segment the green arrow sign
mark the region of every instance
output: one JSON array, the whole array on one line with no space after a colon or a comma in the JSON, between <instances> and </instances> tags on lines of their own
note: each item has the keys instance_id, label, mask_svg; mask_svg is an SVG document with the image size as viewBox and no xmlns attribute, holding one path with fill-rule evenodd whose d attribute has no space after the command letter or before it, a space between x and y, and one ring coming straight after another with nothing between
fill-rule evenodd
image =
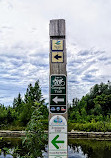
<instances>
[{"instance_id":1,"label":"green arrow sign","mask_svg":"<svg viewBox=\"0 0 111 158\"><path fill-rule=\"evenodd\" d=\"M58 140L56 140L60 137L59 136L58 134L51 142L55 147L57 149L59 149L59 145L58 147L57 143L64 143L64 141Z\"/></svg>"}]
</instances>

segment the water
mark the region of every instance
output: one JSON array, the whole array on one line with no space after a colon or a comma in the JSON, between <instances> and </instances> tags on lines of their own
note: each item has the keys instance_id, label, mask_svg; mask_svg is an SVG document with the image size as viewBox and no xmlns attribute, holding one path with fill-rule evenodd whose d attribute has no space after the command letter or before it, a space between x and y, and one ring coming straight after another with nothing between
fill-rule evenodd
<instances>
[{"instance_id":1,"label":"water","mask_svg":"<svg viewBox=\"0 0 111 158\"><path fill-rule=\"evenodd\" d=\"M111 158L111 140L99 140L83 139L69 139L68 152L68 158ZM18 150L18 155L23 155L23 153L25 153L24 147L23 149L21 141L19 138L3 138L3 140L0 140L0 158L15 158L15 157L7 153L7 152L9 149L12 154L15 149L15 147L20 146L18 147L22 150ZM46 144L44 152L43 153L44 158L47 158L47 151L48 149ZM18 156L16 155L16 158L20 156Z\"/></svg>"}]
</instances>

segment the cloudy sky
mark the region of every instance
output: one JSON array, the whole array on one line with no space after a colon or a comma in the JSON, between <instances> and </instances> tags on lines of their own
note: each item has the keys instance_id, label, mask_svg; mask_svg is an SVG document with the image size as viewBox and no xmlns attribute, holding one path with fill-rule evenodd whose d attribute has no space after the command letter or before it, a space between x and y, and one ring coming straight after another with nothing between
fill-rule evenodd
<instances>
[{"instance_id":1,"label":"cloudy sky","mask_svg":"<svg viewBox=\"0 0 111 158\"><path fill-rule=\"evenodd\" d=\"M42 90L43 95L48 103L49 83L49 23L51 19L66 19L67 60L68 82L68 99L70 103L74 97L80 98L87 93L94 84L103 82L106 83L109 79L111 82L111 0L55 0L0 0L0 103L7 105L12 105L14 97L18 97L17 96L19 92L24 96L27 87L30 82L34 84L37 79L39 79Z\"/></svg>"}]
</instances>

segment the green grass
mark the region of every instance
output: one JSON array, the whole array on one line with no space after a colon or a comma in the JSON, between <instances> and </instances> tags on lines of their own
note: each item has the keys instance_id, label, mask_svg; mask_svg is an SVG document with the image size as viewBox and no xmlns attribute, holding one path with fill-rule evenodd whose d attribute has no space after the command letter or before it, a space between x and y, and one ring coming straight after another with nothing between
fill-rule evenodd
<instances>
[{"instance_id":1,"label":"green grass","mask_svg":"<svg viewBox=\"0 0 111 158\"><path fill-rule=\"evenodd\" d=\"M15 125L6 125L2 124L0 127L0 130L7 130L16 131L20 131L25 130L26 127Z\"/></svg>"},{"instance_id":2,"label":"green grass","mask_svg":"<svg viewBox=\"0 0 111 158\"><path fill-rule=\"evenodd\" d=\"M86 123L68 123L68 131L75 130L81 131L92 132L90 131L97 132L108 132L106 131L111 132L111 123L105 122L98 122L92 123L94 122L88 123L90 122Z\"/></svg>"},{"instance_id":3,"label":"green grass","mask_svg":"<svg viewBox=\"0 0 111 158\"><path fill-rule=\"evenodd\" d=\"M105 131L111 132L111 123L109 122L105 122L99 121L101 122L97 121L99 122L95 122L79 123L72 123L70 119L68 122L68 131L74 130L81 131L92 132L90 131L97 132L107 132ZM9 125L11 124L6 125L2 124L1 126L0 124L0 130L6 130L17 131L15 130L20 131L25 130L26 127L19 125ZM45 130L48 130L48 120L42 120L43 125Z\"/></svg>"}]
</instances>

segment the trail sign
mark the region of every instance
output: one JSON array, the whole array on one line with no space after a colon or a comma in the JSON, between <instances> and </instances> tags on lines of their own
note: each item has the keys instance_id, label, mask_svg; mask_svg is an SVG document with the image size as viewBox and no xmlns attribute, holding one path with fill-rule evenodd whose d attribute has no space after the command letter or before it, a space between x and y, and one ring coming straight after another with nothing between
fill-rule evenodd
<instances>
[{"instance_id":1,"label":"trail sign","mask_svg":"<svg viewBox=\"0 0 111 158\"><path fill-rule=\"evenodd\" d=\"M52 63L63 63L64 60L62 59L64 59L63 54L63 52L55 52L53 51L51 55L52 57Z\"/></svg>"},{"instance_id":2,"label":"trail sign","mask_svg":"<svg viewBox=\"0 0 111 158\"><path fill-rule=\"evenodd\" d=\"M61 113L61 114L66 112L67 108L66 107L67 102L66 95L66 75L60 74L61 75L57 75L53 74L55 75L51 75L50 82L51 82L50 86L51 84L50 91L50 112L53 113L57 113L55 114Z\"/></svg>"},{"instance_id":3,"label":"trail sign","mask_svg":"<svg viewBox=\"0 0 111 158\"><path fill-rule=\"evenodd\" d=\"M56 140L60 137L59 136L58 134L51 142L55 147L57 149L61 148L56 144L60 143L64 143L64 141L62 140Z\"/></svg>"},{"instance_id":4,"label":"trail sign","mask_svg":"<svg viewBox=\"0 0 111 158\"><path fill-rule=\"evenodd\" d=\"M67 61L66 48L65 29L65 20L63 19L57 19L55 20L50 20L49 30L50 40L50 49L49 60L50 68L49 72L50 72L49 92L49 129L48 136L49 134L48 141L48 158L68 158L68 153L67 134L67 73L66 69Z\"/></svg>"},{"instance_id":5,"label":"trail sign","mask_svg":"<svg viewBox=\"0 0 111 158\"><path fill-rule=\"evenodd\" d=\"M51 95L50 100L50 105L66 105L66 95Z\"/></svg>"},{"instance_id":6,"label":"trail sign","mask_svg":"<svg viewBox=\"0 0 111 158\"><path fill-rule=\"evenodd\" d=\"M57 115L53 116L50 120L49 125L49 157L53 158L52 157L56 158L54 157L58 156L57 157L61 156L59 157L63 158L67 158L67 122L65 118L63 116L59 115Z\"/></svg>"},{"instance_id":7,"label":"trail sign","mask_svg":"<svg viewBox=\"0 0 111 158\"><path fill-rule=\"evenodd\" d=\"M58 105L54 106L55 105L51 106L50 107L50 112L56 114L60 114L61 113L62 114L66 112L67 111L66 106L58 106L60 105L56 106Z\"/></svg>"},{"instance_id":8,"label":"trail sign","mask_svg":"<svg viewBox=\"0 0 111 158\"><path fill-rule=\"evenodd\" d=\"M51 43L51 49L54 50L61 50L62 52L63 48L63 40L52 40Z\"/></svg>"},{"instance_id":9,"label":"trail sign","mask_svg":"<svg viewBox=\"0 0 111 158\"><path fill-rule=\"evenodd\" d=\"M51 84L49 85L51 85L50 90L51 94L66 94L66 75L62 74L58 75L53 74L55 75L51 75L51 79L49 80L51 80Z\"/></svg>"},{"instance_id":10,"label":"trail sign","mask_svg":"<svg viewBox=\"0 0 111 158\"><path fill-rule=\"evenodd\" d=\"M58 134L63 133L67 133L67 122L65 118L63 116L59 115L55 115L50 119L49 124L49 133L57 133L55 134L60 133Z\"/></svg>"},{"instance_id":11,"label":"trail sign","mask_svg":"<svg viewBox=\"0 0 111 158\"><path fill-rule=\"evenodd\" d=\"M59 133L61 134L57 133L58 134L54 133L49 133L49 150L50 148L49 152L49 156L61 156L62 157L63 156L67 156L67 133Z\"/></svg>"}]
</instances>

